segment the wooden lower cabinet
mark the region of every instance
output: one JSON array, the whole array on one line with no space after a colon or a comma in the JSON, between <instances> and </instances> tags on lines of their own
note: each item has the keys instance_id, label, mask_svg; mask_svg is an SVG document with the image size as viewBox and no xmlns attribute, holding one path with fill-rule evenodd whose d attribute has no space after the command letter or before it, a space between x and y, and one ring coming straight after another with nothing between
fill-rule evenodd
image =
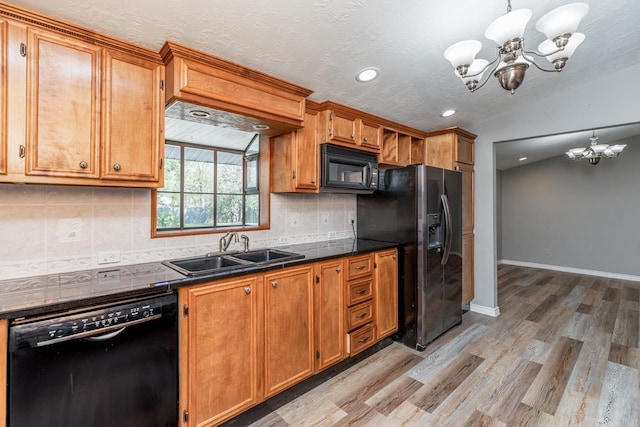
<instances>
[{"instance_id":1,"label":"wooden lower cabinet","mask_svg":"<svg viewBox=\"0 0 640 427\"><path fill-rule=\"evenodd\" d=\"M180 317L180 426L189 427L218 425L303 380L375 344L381 336L376 334L377 322L383 325L385 335L392 333L391 320L397 318L397 260L392 257L398 252L394 249L344 258L338 258L250 275L185 287L179 289L179 300L183 311ZM3 341L2 332L7 330L0 320L0 351ZM348 322L346 316L350 311L354 319ZM384 284L379 289L376 280Z\"/></svg>"},{"instance_id":2,"label":"wooden lower cabinet","mask_svg":"<svg viewBox=\"0 0 640 427\"><path fill-rule=\"evenodd\" d=\"M344 277L343 259L317 263L315 269L314 301L315 355L315 372L318 372L334 364L339 362L345 358L344 325L344 293L343 289Z\"/></svg>"},{"instance_id":3,"label":"wooden lower cabinet","mask_svg":"<svg viewBox=\"0 0 640 427\"><path fill-rule=\"evenodd\" d=\"M180 392L181 412L180 417L186 426L205 426L216 425L238 414L259 402L262 397L259 378L261 374L259 348L260 325L262 294L262 276L248 276L229 281L218 282L179 289L180 302L184 309L180 330Z\"/></svg>"},{"instance_id":4,"label":"wooden lower cabinet","mask_svg":"<svg viewBox=\"0 0 640 427\"><path fill-rule=\"evenodd\" d=\"M313 350L314 346L313 333L313 265L295 268L291 268L265 275L265 315L264 319L265 335L265 363L265 397L268 398L313 374L314 368Z\"/></svg>"},{"instance_id":5,"label":"wooden lower cabinet","mask_svg":"<svg viewBox=\"0 0 640 427\"><path fill-rule=\"evenodd\" d=\"M394 333L398 330L398 272L397 249L382 251L375 254L375 287L376 319L377 341Z\"/></svg>"},{"instance_id":6,"label":"wooden lower cabinet","mask_svg":"<svg viewBox=\"0 0 640 427\"><path fill-rule=\"evenodd\" d=\"M463 259L462 276L462 303L468 303L475 297L474 290L474 233L469 234L463 234L462 239L462 255Z\"/></svg>"}]
</instances>

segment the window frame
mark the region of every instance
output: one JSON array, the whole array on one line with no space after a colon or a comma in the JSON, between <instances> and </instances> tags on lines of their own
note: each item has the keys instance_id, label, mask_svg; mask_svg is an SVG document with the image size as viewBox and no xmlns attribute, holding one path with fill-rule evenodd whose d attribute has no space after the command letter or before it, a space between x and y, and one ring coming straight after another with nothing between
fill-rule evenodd
<instances>
[{"instance_id":1,"label":"window frame","mask_svg":"<svg viewBox=\"0 0 640 427\"><path fill-rule=\"evenodd\" d=\"M270 150L269 145L269 137L264 135L259 135L259 153L247 156L247 159L258 155L258 187L254 189L249 189L243 188L243 195L259 194L259 223L256 225L242 225L218 227L187 228L162 230L157 229L157 214L158 192L159 188L152 189L151 198L151 238L197 235L216 234L234 231L253 231L270 229L270 200L268 188L270 188L269 173ZM185 143L167 140L168 143L196 148L208 147L204 145ZM184 194L184 184L182 181L180 190L181 198ZM220 149L216 147L210 147L210 149L231 152L235 150L230 150ZM163 167L160 184L164 183L164 169ZM183 228L183 219L184 213L181 213L181 223ZM243 167L243 174L247 174L245 162L245 167Z\"/></svg>"}]
</instances>

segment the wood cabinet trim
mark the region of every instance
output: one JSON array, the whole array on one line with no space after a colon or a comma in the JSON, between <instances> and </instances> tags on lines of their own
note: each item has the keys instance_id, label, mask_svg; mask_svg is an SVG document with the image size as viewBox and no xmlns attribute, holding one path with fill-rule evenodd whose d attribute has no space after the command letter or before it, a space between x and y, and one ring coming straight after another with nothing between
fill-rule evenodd
<instances>
[{"instance_id":1,"label":"wood cabinet trim","mask_svg":"<svg viewBox=\"0 0 640 427\"><path fill-rule=\"evenodd\" d=\"M165 64L169 63L174 57L180 57L201 63L213 68L221 70L236 75L243 76L248 80L261 83L268 86L306 98L313 93L313 91L269 75L243 66L203 52L198 51L171 41L166 41L160 51L160 56Z\"/></svg>"},{"instance_id":2,"label":"wood cabinet trim","mask_svg":"<svg viewBox=\"0 0 640 427\"><path fill-rule=\"evenodd\" d=\"M7 418L7 410L6 406L7 402L7 390L8 380L7 376L8 368L7 362L8 346L8 321L5 319L0 319L0 427L5 427Z\"/></svg>"}]
</instances>

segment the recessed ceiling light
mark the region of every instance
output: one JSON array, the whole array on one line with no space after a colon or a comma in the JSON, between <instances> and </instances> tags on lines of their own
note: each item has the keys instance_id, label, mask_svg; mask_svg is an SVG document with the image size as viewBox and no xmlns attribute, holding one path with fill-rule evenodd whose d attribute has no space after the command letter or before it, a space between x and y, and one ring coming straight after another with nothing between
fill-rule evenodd
<instances>
[{"instance_id":1,"label":"recessed ceiling light","mask_svg":"<svg viewBox=\"0 0 640 427\"><path fill-rule=\"evenodd\" d=\"M527 157L522 157L517 160L521 161L527 160Z\"/></svg>"},{"instance_id":2,"label":"recessed ceiling light","mask_svg":"<svg viewBox=\"0 0 640 427\"><path fill-rule=\"evenodd\" d=\"M207 118L211 116L210 113L207 112L202 110L190 110L189 113L192 117L199 118Z\"/></svg>"},{"instance_id":3,"label":"recessed ceiling light","mask_svg":"<svg viewBox=\"0 0 640 427\"><path fill-rule=\"evenodd\" d=\"M456 110L452 109L448 109L450 110L445 110L445 111L441 113L441 117L448 117L454 115L456 112Z\"/></svg>"},{"instance_id":4,"label":"recessed ceiling light","mask_svg":"<svg viewBox=\"0 0 640 427\"><path fill-rule=\"evenodd\" d=\"M263 124L255 124L257 125L253 125L253 127L254 129L259 131L263 130L267 130L270 129L270 126Z\"/></svg>"},{"instance_id":5,"label":"recessed ceiling light","mask_svg":"<svg viewBox=\"0 0 640 427\"><path fill-rule=\"evenodd\" d=\"M379 75L379 71L377 68L373 67L369 67L360 71L356 76L356 80L360 82L368 82L374 79Z\"/></svg>"}]
</instances>

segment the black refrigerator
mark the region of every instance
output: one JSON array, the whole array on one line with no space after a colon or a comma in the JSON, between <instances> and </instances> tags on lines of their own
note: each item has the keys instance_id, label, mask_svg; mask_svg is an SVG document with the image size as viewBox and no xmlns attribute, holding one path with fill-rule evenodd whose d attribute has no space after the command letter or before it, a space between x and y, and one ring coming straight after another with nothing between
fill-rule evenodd
<instances>
[{"instance_id":1,"label":"black refrigerator","mask_svg":"<svg viewBox=\"0 0 640 427\"><path fill-rule=\"evenodd\" d=\"M408 167L380 170L378 190L370 195L357 195L357 238L399 243L399 325L398 338L407 345L421 351L429 343L449 329L462 322L462 181L461 172L420 165L413 165Z\"/></svg>"}]
</instances>

